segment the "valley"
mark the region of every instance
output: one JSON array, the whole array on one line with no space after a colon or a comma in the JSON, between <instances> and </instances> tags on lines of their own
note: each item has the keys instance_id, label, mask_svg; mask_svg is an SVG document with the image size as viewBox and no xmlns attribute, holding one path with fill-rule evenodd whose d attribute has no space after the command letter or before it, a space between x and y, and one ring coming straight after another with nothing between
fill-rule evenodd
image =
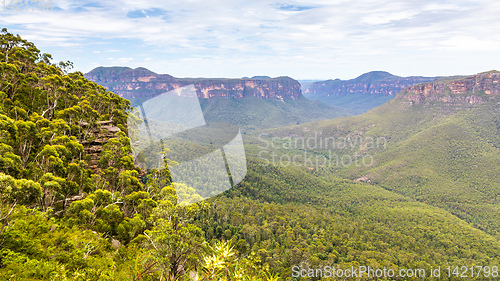
<instances>
[{"instance_id":1,"label":"valley","mask_svg":"<svg viewBox=\"0 0 500 281\"><path fill-rule=\"evenodd\" d=\"M354 140L363 135L366 143L370 139L382 138L388 142L384 145L338 146L332 149L340 155L351 155L368 156L373 159L373 165L352 165L329 167L312 167L318 176L323 177L335 176L369 183L404 196L444 209L478 228L498 237L499 233L498 199L500 194L498 176L500 134L498 123L500 96L492 88L500 72L480 73L469 78L452 81L450 87L440 82L430 83L411 87L398 94L395 99L363 115L311 123L299 126L266 130L265 136L268 141L290 137L308 139L320 133L322 137L349 138ZM318 146L309 150L313 159L329 159L328 154L332 148ZM453 85L466 83L468 81L475 81L469 90L453 91ZM277 158L282 154L292 155L298 151L282 149L276 149ZM414 89L435 88L443 89L432 93L422 91L416 93ZM256 147L253 151L258 151L261 141L254 139L251 143Z\"/></svg>"},{"instance_id":2,"label":"valley","mask_svg":"<svg viewBox=\"0 0 500 281\"><path fill-rule=\"evenodd\" d=\"M0 129L0 280L319 280L292 277L294 266L311 269L329 266L347 268L363 266L397 270L401 268L424 269L481 265L491 269L490 275L477 280L495 280L500 262L500 72L494 71L455 77L398 77L385 72L372 72L348 81L333 80L312 83L302 95L300 82L288 77L216 78L178 78L165 74L157 74L144 68L98 67L84 75L80 72L69 72L53 62L32 43L5 30L1 32ZM217 186L203 193L185 182L174 182L174 169L181 164L182 157L192 160L226 148L218 159L201 161L212 169L192 169L187 175L194 184L205 185L205 178L230 180L229 188ZM241 134L245 157L244 170L231 169L230 143ZM196 111L190 119L169 125L194 100ZM169 91L183 101L169 106L172 112L164 112ZM150 143L133 135L141 125ZM135 153L134 148L156 146L146 153ZM170 143L162 133L179 137ZM437 280L460 280L443 275ZM189 90L192 95L188 101L182 99ZM358 280L372 280L364 275Z\"/></svg>"}]
</instances>

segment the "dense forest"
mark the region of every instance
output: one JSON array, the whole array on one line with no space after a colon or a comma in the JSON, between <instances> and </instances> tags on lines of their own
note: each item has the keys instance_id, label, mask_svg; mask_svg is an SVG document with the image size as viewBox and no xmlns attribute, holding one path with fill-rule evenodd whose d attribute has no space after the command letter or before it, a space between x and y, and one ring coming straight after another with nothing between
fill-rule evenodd
<instances>
[{"instance_id":1,"label":"dense forest","mask_svg":"<svg viewBox=\"0 0 500 281\"><path fill-rule=\"evenodd\" d=\"M500 263L500 243L496 232L477 227L474 220L463 218L420 198L415 198L406 190L391 190L391 181L373 184L356 181L354 168L335 172L304 167L266 165L260 158L249 157L247 178L235 187L216 197L193 204L186 204L193 194L189 186L172 183L168 168L144 171L134 165L127 124L130 103L83 77L82 73L71 71L71 62L53 63L50 55L41 53L33 44L3 29L1 34L0 133L0 280L316 280L320 278L292 278L293 266L305 268L367 266L382 268L419 268L469 266L488 266L497 270L481 280L488 280L497 277ZM459 276L443 276L441 280L460 280ZM250 155L259 149L249 146Z\"/></svg>"},{"instance_id":2,"label":"dense forest","mask_svg":"<svg viewBox=\"0 0 500 281\"><path fill-rule=\"evenodd\" d=\"M129 102L86 79L79 72L69 73L71 62L54 64L50 55L41 53L33 44L3 29L1 34L0 133L0 280L175 280L197 276L204 280L274 280L273 272L262 266L257 257L241 254L228 242L207 243L200 228L193 221L201 222L210 205L206 203L190 204L178 204L177 195L166 169L149 171L148 176L139 178L141 170L134 166L126 124ZM107 141L101 138L102 132L110 127L101 125L110 122L121 130ZM91 153L95 143L103 145L98 159L92 159Z\"/></svg>"},{"instance_id":3,"label":"dense forest","mask_svg":"<svg viewBox=\"0 0 500 281\"><path fill-rule=\"evenodd\" d=\"M315 149L305 148L313 165L316 158L320 159L319 163L332 155L365 157L368 165L358 164L344 165L335 163L313 168L316 175L323 178L337 177L366 182L378 186L395 193L445 210L471 224L475 227L500 238L500 213L498 209L500 202L500 182L498 176L500 172L500 110L498 106L500 96L477 91L473 95L488 101L480 104L458 103L434 101L430 104L409 105L406 94L400 94L397 98L382 106L360 116L310 123L306 125L280 128L266 131L263 137L252 139L253 146L248 151L255 155L261 151L260 147L267 145L274 139L274 143L261 155L268 159L273 151L277 160L283 155L294 155L298 149L290 149L284 144L293 136L292 140L311 139L313 144L315 139L319 142ZM451 98L460 99L472 95L472 92L462 94L453 94ZM328 147L324 144L328 138L335 139L337 144L334 148L330 142ZM319 144L320 139L324 141L323 146ZM298 148L302 148L299 141Z\"/></svg>"}]
</instances>

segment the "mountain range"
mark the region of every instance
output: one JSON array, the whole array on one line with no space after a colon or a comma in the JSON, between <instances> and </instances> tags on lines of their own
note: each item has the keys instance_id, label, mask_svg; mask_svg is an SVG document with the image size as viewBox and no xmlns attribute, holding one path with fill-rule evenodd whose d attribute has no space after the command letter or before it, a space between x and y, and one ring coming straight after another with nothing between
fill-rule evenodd
<instances>
[{"instance_id":1,"label":"mountain range","mask_svg":"<svg viewBox=\"0 0 500 281\"><path fill-rule=\"evenodd\" d=\"M157 74L145 68L140 68L133 69L126 67L98 67L83 75L88 79L106 87L106 88L131 101L133 105L141 101L171 90L193 84L200 98L218 98L222 97L233 98L255 97L265 99L277 99L281 100L286 99L297 100L301 95L300 83L289 77L282 77L272 78L265 76L257 76L250 78L233 79L221 78L176 78L167 74Z\"/></svg>"},{"instance_id":2,"label":"mountain range","mask_svg":"<svg viewBox=\"0 0 500 281\"><path fill-rule=\"evenodd\" d=\"M339 106L353 111L358 114L363 113L384 103L392 99L404 88L421 83L434 81L438 77L424 77L418 76L404 77L396 76L384 71L372 71L353 79L347 80L334 79L336 80L317 81L308 85L303 91L304 96L313 100L318 100L333 106Z\"/></svg>"},{"instance_id":3,"label":"mountain range","mask_svg":"<svg viewBox=\"0 0 500 281\"><path fill-rule=\"evenodd\" d=\"M219 78L178 78L165 74L157 74L144 68L133 69L126 67L98 67L86 74L86 78L103 86L109 90L131 101L132 106L136 106L151 98L172 90L189 85L194 85L205 117L206 122L231 122L241 126L244 131L265 128L304 123L317 120L322 120L351 115L351 111L343 108L331 106L317 101L312 101L303 97L301 93L301 86L299 82L289 77L270 78L266 76L258 76L250 78L233 79Z\"/></svg>"}]
</instances>

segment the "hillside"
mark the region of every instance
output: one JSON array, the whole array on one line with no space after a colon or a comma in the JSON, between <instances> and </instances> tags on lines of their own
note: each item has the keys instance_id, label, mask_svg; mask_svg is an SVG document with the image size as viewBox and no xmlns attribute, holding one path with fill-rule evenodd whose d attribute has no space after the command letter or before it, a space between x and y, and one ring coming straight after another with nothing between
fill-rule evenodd
<instances>
[{"instance_id":1,"label":"hillside","mask_svg":"<svg viewBox=\"0 0 500 281\"><path fill-rule=\"evenodd\" d=\"M266 138L276 137L283 142L288 138L296 139L300 137L318 139L336 138L342 144L335 147L323 145L309 149L312 159L319 157L321 163L332 154L365 157L367 165L353 163L349 165L335 164L312 167L319 176L328 177L333 174L377 186L404 196L442 209L472 224L477 228L500 238L500 182L498 178L500 171L500 100L498 80L500 76L498 72L488 72L454 80L421 84L407 88L401 92L392 100L382 106L360 116L343 118L266 131ZM294 155L293 150L278 146L279 153ZM253 140L256 145L263 141Z\"/></svg>"},{"instance_id":2,"label":"hillside","mask_svg":"<svg viewBox=\"0 0 500 281\"><path fill-rule=\"evenodd\" d=\"M385 103L395 97L402 89L415 84L433 81L436 77L402 77L393 75L387 72L379 71L373 71L362 75L354 79L346 80L335 79L335 80L318 81L307 86L303 91L304 96L314 100L318 100L331 105L343 107L355 111L358 115Z\"/></svg>"},{"instance_id":3,"label":"hillside","mask_svg":"<svg viewBox=\"0 0 500 281\"><path fill-rule=\"evenodd\" d=\"M258 251L263 259L284 276L291 276L291 266L305 262L311 269L333 264L339 268L363 265L375 268L423 268L427 270L438 265L444 267L475 263L492 266L498 263L499 239L476 228L471 224L446 210L387 189L382 186L347 180L332 174L319 176L319 171L313 172L290 164L289 167L268 165L263 160L250 160L249 172L245 181L222 196L211 199L219 210L212 213L211 224L203 226L208 238L219 238L229 234L243 237L251 248Z\"/></svg>"},{"instance_id":4,"label":"hillside","mask_svg":"<svg viewBox=\"0 0 500 281\"><path fill-rule=\"evenodd\" d=\"M68 73L69 62L54 64L49 54L41 53L34 44L4 30L0 34L0 136L0 280L91 280L95 281L134 280L187 280L194 276L200 280L244 280L276 280L276 272L255 258L258 254L249 249L238 251L233 245L245 245L246 241L235 236L233 240L227 238L207 241L201 226L206 224L206 214L213 208L208 202L189 203L201 199L195 190L183 183L172 183L167 161L163 159L164 166L143 171L134 165L128 131L134 129L133 124L127 122L131 108L129 101L84 78L81 72ZM224 271L215 263L209 260L221 261L225 264Z\"/></svg>"},{"instance_id":5,"label":"hillside","mask_svg":"<svg viewBox=\"0 0 500 281\"><path fill-rule=\"evenodd\" d=\"M302 97L295 100L265 100L251 97L240 99L228 99L224 98L200 99L200 103L207 122L228 122L241 126L244 132L254 131L259 129L301 124L318 120L334 119L339 117L352 115L351 111L338 107L333 107L317 101L312 101Z\"/></svg>"}]
</instances>

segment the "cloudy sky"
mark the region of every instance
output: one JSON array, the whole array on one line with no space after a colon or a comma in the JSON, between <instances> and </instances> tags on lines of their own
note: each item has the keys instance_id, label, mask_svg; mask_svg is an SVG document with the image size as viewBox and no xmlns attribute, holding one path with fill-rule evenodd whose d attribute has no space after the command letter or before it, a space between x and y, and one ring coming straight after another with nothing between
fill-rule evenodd
<instances>
[{"instance_id":1,"label":"cloudy sky","mask_svg":"<svg viewBox=\"0 0 500 281\"><path fill-rule=\"evenodd\" d=\"M12 10L11 0L6 0L0 15L0 25L35 43L42 52L51 53L56 61L73 60L76 70L87 72L97 66L114 66L145 67L159 73L167 73L177 77L237 77L259 75L280 76L286 75L298 79L351 79L371 70L384 70L400 76L420 75L427 76L471 74L500 68L500 28L498 24L500 12L500 1L455 1L399 0L392 1L294 0L169 0L159 1L147 0L87 1L53 0L37 2L22 0L23 6L21 11ZM26 2L30 5L26 11Z\"/></svg>"}]
</instances>

